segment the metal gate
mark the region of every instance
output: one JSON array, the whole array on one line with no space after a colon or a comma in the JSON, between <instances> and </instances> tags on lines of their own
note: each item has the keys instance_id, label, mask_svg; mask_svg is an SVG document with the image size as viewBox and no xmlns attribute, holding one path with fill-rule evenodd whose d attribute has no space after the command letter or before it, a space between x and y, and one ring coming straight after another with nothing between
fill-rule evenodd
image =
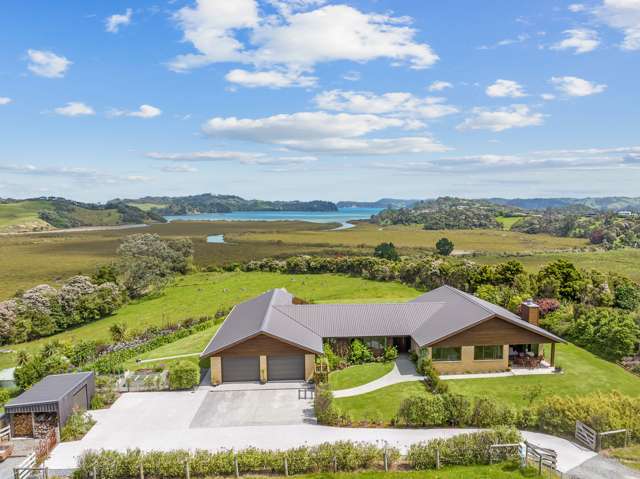
<instances>
[{"instance_id":1,"label":"metal gate","mask_svg":"<svg viewBox=\"0 0 640 479\"><path fill-rule=\"evenodd\" d=\"M269 356L267 359L267 364L268 380L272 381L281 380L304 380L305 372L305 360L304 355L297 355L295 356Z\"/></svg>"},{"instance_id":2,"label":"metal gate","mask_svg":"<svg viewBox=\"0 0 640 479\"><path fill-rule=\"evenodd\" d=\"M260 375L259 356L252 356L250 357L222 357L222 382L260 381Z\"/></svg>"},{"instance_id":3,"label":"metal gate","mask_svg":"<svg viewBox=\"0 0 640 479\"><path fill-rule=\"evenodd\" d=\"M597 451L598 447L598 435L597 431L590 427L580 421L576 421L575 436L576 440L580 443L594 451Z\"/></svg>"}]
</instances>

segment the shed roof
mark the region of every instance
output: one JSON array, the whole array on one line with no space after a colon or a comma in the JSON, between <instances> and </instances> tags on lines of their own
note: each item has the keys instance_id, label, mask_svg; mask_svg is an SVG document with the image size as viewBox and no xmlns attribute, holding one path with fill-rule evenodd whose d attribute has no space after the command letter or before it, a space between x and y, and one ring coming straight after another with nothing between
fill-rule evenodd
<instances>
[{"instance_id":1,"label":"shed roof","mask_svg":"<svg viewBox=\"0 0 640 479\"><path fill-rule=\"evenodd\" d=\"M86 382L94 373L92 372L82 372L78 373L72 373L51 375L47 376L22 394L11 400L4 406L8 413L12 407L22 407L45 403L54 403L59 401L67 395L73 392L80 386Z\"/></svg>"}]
</instances>

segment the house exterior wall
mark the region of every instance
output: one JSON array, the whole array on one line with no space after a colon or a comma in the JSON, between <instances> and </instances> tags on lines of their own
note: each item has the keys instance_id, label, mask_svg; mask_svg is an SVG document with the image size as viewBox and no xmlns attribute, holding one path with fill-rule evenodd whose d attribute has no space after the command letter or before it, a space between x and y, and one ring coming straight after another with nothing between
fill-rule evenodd
<instances>
[{"instance_id":1,"label":"house exterior wall","mask_svg":"<svg viewBox=\"0 0 640 479\"><path fill-rule=\"evenodd\" d=\"M497 372L508 370L508 361L509 345L503 345L503 358L499 360L474 360L474 346L461 346L461 361L434 361L433 365L437 372L441 374L457 374L474 373ZM428 348L428 355L431 357L432 348Z\"/></svg>"},{"instance_id":2,"label":"house exterior wall","mask_svg":"<svg viewBox=\"0 0 640 479\"><path fill-rule=\"evenodd\" d=\"M545 337L517 326L507 321L494 317L475 326L429 346L463 346L484 345L507 344L543 344L553 342Z\"/></svg>"},{"instance_id":3,"label":"house exterior wall","mask_svg":"<svg viewBox=\"0 0 640 479\"><path fill-rule=\"evenodd\" d=\"M260 334L223 350L215 355L223 357L228 356L289 356L299 354L307 354L308 351L289 344L264 334Z\"/></svg>"},{"instance_id":4,"label":"house exterior wall","mask_svg":"<svg viewBox=\"0 0 640 479\"><path fill-rule=\"evenodd\" d=\"M315 371L315 355L313 354L305 354L305 380L308 381L314 380L313 379Z\"/></svg>"},{"instance_id":5,"label":"house exterior wall","mask_svg":"<svg viewBox=\"0 0 640 479\"><path fill-rule=\"evenodd\" d=\"M220 356L213 356L210 358L211 366L210 370L211 374L211 383L214 385L218 385L222 383L222 362Z\"/></svg>"}]
</instances>

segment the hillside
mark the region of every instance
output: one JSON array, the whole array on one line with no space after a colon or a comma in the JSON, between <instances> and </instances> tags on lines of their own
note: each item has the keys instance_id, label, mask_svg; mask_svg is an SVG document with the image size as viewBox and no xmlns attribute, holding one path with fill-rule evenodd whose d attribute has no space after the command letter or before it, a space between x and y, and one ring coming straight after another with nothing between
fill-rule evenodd
<instances>
[{"instance_id":1,"label":"hillside","mask_svg":"<svg viewBox=\"0 0 640 479\"><path fill-rule=\"evenodd\" d=\"M118 201L109 202L104 205L78 202L61 198L35 198L23 200L0 199L0 232L7 233L42 231L80 227L103 226L113 226L133 224L164 222L163 218L151 212L145 212L140 209Z\"/></svg>"},{"instance_id":2,"label":"hillside","mask_svg":"<svg viewBox=\"0 0 640 479\"><path fill-rule=\"evenodd\" d=\"M339 201L337 204L338 208L349 208L353 207L362 208L407 208L412 206L421 201L417 199L405 199L383 198L373 202L359 201Z\"/></svg>"},{"instance_id":3,"label":"hillside","mask_svg":"<svg viewBox=\"0 0 640 479\"><path fill-rule=\"evenodd\" d=\"M488 201L496 204L534 210L542 210L550 208L562 208L572 206L582 206L593 209L611 211L618 211L627 210L640 212L640 197L588 197L586 198L518 198L514 199L496 198L489 198Z\"/></svg>"},{"instance_id":4,"label":"hillside","mask_svg":"<svg viewBox=\"0 0 640 479\"><path fill-rule=\"evenodd\" d=\"M170 197L166 196L158 197L149 196L137 199L116 200L161 215L178 215L208 213L227 213L237 211L337 211L337 206L333 203L326 201L269 201L253 199L249 200L233 195L215 195L207 193L203 194L180 197Z\"/></svg>"},{"instance_id":5,"label":"hillside","mask_svg":"<svg viewBox=\"0 0 640 479\"><path fill-rule=\"evenodd\" d=\"M503 229L503 224L497 218L525 216L525 212L514 207L497 205L486 200L479 200L448 197L443 197L433 200L427 200L416 203L411 208L393 209L387 209L372 217L373 222L381 225L402 224L422 224L425 230L464 229Z\"/></svg>"}]
</instances>

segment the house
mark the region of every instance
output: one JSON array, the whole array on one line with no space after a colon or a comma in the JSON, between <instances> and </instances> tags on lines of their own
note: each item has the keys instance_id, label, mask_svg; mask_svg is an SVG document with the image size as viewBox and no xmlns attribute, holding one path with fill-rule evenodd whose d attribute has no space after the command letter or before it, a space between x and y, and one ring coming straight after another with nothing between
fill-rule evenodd
<instances>
[{"instance_id":1,"label":"house","mask_svg":"<svg viewBox=\"0 0 640 479\"><path fill-rule=\"evenodd\" d=\"M15 398L11 399L5 406L5 412L9 417L12 435L18 437L25 437L44 438L52 429L60 431L75 410L87 410L95 391L95 377L93 372L82 372L80 373L73 373L49 375Z\"/></svg>"},{"instance_id":2,"label":"house","mask_svg":"<svg viewBox=\"0 0 640 479\"><path fill-rule=\"evenodd\" d=\"M372 349L382 349L387 345L395 345L399 352L413 351L430 355L436 369L441 373L494 372L508 369L512 360L524 355L536 355L540 344L551 344L550 365L555 362L555 344L563 340L538 326L539 307L530 301L523 303L521 317L505 309L449 286L443 286L424 294L407 303L379 304L303 304L284 289L274 289L235 307L200 356L210 358L212 384L236 381L312 380L316 355L323 355L323 342L328 342L338 349L358 337Z\"/></svg>"}]
</instances>

